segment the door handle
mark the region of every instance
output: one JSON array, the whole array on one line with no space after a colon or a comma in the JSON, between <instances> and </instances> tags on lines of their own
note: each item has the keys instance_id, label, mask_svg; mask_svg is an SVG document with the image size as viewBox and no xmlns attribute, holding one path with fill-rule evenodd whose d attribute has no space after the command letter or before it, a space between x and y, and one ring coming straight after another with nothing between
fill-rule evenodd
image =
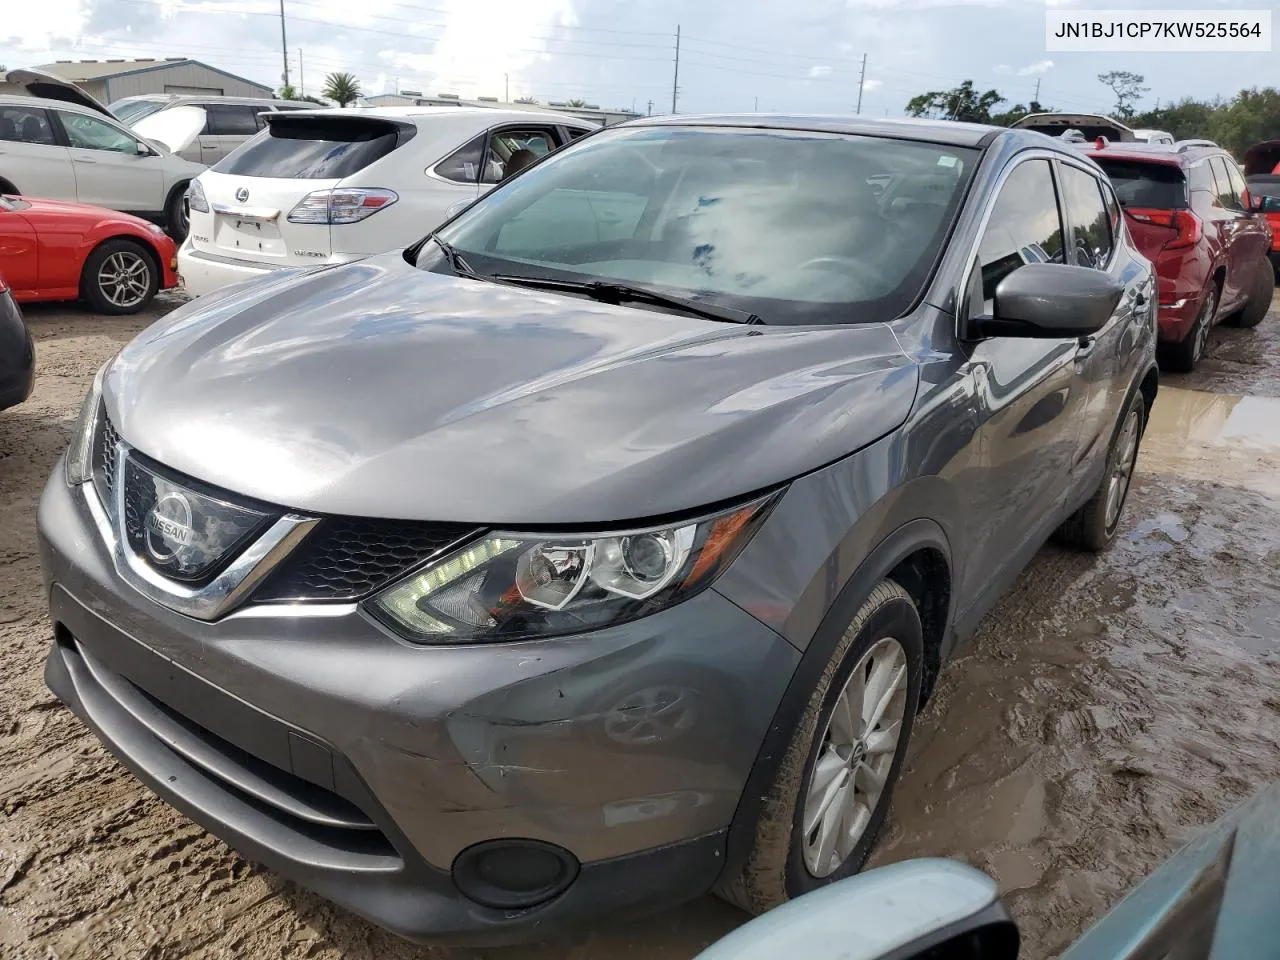
<instances>
[{"instance_id":1,"label":"door handle","mask_svg":"<svg viewBox=\"0 0 1280 960\"><path fill-rule=\"evenodd\" d=\"M75 157L74 160L75 162L85 164L92 164L96 163L96 160L89 158Z\"/></svg>"}]
</instances>

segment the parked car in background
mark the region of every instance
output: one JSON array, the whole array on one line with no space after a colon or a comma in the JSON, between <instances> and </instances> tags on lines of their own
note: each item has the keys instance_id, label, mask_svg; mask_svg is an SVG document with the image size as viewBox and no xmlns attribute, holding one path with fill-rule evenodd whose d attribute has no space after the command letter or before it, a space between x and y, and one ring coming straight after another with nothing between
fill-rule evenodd
<instances>
[{"instance_id":1,"label":"parked car in background","mask_svg":"<svg viewBox=\"0 0 1280 960\"><path fill-rule=\"evenodd\" d=\"M1093 141L1100 137L1117 142L1131 142L1137 139L1134 131L1116 119L1103 115L1056 112L1043 112L1026 115L1011 125L1015 128L1031 130L1059 138L1065 131L1076 131L1086 140Z\"/></svg>"},{"instance_id":2,"label":"parked car in background","mask_svg":"<svg viewBox=\"0 0 1280 960\"><path fill-rule=\"evenodd\" d=\"M999 898L996 884L977 870L950 860L916 859L881 867L806 895L740 927L698 955L694 960L775 960L781 956L811 960L1017 960L1021 956L1018 930ZM1275 917L1280 909L1280 837L1275 825L1280 814L1280 787L1273 784L1203 831L1143 881L1060 955L1063 960L1273 960L1280 955L1275 936Z\"/></svg>"},{"instance_id":3,"label":"parked car in background","mask_svg":"<svg viewBox=\"0 0 1280 960\"><path fill-rule=\"evenodd\" d=\"M29 397L34 383L34 343L17 302L0 271L0 411L21 403Z\"/></svg>"},{"instance_id":4,"label":"parked car in background","mask_svg":"<svg viewBox=\"0 0 1280 960\"><path fill-rule=\"evenodd\" d=\"M1269 256L1275 272L1276 280L1280 283L1280 140L1272 140L1256 144L1247 151L1244 161L1244 172L1253 208L1267 220L1272 229L1272 242Z\"/></svg>"},{"instance_id":5,"label":"parked car in background","mask_svg":"<svg viewBox=\"0 0 1280 960\"><path fill-rule=\"evenodd\" d=\"M1173 144L1176 140L1171 133L1164 131L1149 129L1136 129L1133 131L1135 141L1144 142L1155 144Z\"/></svg>"},{"instance_id":6,"label":"parked car in background","mask_svg":"<svg viewBox=\"0 0 1280 960\"><path fill-rule=\"evenodd\" d=\"M0 193L84 203L127 213L164 225L178 241L185 235L187 222L184 197L188 184L203 168L168 152L164 147L141 138L109 114L60 100L0 94Z\"/></svg>"},{"instance_id":7,"label":"parked car in background","mask_svg":"<svg viewBox=\"0 0 1280 960\"><path fill-rule=\"evenodd\" d=\"M190 193L191 232L178 257L187 292L198 296L281 267L306 267L344 262L406 246L502 180L594 127L579 119L554 113L468 108L411 107L320 110L266 114L267 129L194 180Z\"/></svg>"},{"instance_id":8,"label":"parked car in background","mask_svg":"<svg viewBox=\"0 0 1280 960\"><path fill-rule=\"evenodd\" d=\"M158 290L176 286L176 246L160 227L138 218L98 207L34 198L0 195L0 271L14 299L20 302L85 299L97 312L109 314L133 314L147 305Z\"/></svg>"},{"instance_id":9,"label":"parked car in background","mask_svg":"<svg viewBox=\"0 0 1280 960\"><path fill-rule=\"evenodd\" d=\"M859 871L884 823L917 713L939 670L1052 533L1084 550L1104 550L1117 535L1144 427L1157 390L1153 268L1133 245L1105 174L1071 147L1031 133L961 123L804 117L673 116L605 128L505 182L414 246L345 264L262 277L184 306L145 330L99 373L40 504L38 525L52 619L46 682L149 787L245 854L408 938L526 941L621 910L655 909L716 890L755 913ZM261 205L268 225L293 210L350 213L422 168L418 155L378 166L422 137L433 178L457 174L478 193L484 164L559 141L559 119L499 115L471 134L414 113L280 116L232 161L262 149L254 169L328 172L320 198L297 200L293 182L218 174L219 204ZM346 161L365 175L333 188ZM229 237L254 235L228 213Z\"/></svg>"},{"instance_id":10,"label":"parked car in background","mask_svg":"<svg viewBox=\"0 0 1280 960\"><path fill-rule=\"evenodd\" d=\"M111 111L144 138L162 143L179 156L207 167L217 162L265 127L265 122L260 115L265 112L315 109L315 105L307 102L256 98L222 97L172 94L135 96L115 101L110 105Z\"/></svg>"},{"instance_id":11,"label":"parked car in background","mask_svg":"<svg viewBox=\"0 0 1280 960\"><path fill-rule=\"evenodd\" d=\"M1103 168L1112 181L1136 244L1156 267L1158 275L1160 354L1162 365L1172 371L1191 371L1201 359L1211 327L1221 320L1246 329L1258 325L1269 308L1275 281L1267 257L1273 239L1267 222L1247 209L1247 191L1244 176L1228 152L1196 140L1170 145L1136 144L1086 144L1079 148Z\"/></svg>"}]
</instances>

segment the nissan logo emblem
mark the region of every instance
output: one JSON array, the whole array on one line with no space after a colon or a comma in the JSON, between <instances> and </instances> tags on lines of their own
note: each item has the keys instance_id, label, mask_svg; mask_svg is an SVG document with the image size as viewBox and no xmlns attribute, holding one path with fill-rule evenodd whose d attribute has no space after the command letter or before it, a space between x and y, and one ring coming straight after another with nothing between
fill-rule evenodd
<instances>
[{"instance_id":1,"label":"nissan logo emblem","mask_svg":"<svg viewBox=\"0 0 1280 960\"><path fill-rule=\"evenodd\" d=\"M155 562L164 564L174 560L180 551L191 544L194 535L191 504L182 493L170 492L160 498L152 507L146 517L144 542L147 552Z\"/></svg>"},{"instance_id":2,"label":"nissan logo emblem","mask_svg":"<svg viewBox=\"0 0 1280 960\"><path fill-rule=\"evenodd\" d=\"M242 186L238 188L235 193L235 198L238 202L245 203L249 198L249 192L247 188Z\"/></svg>"}]
</instances>

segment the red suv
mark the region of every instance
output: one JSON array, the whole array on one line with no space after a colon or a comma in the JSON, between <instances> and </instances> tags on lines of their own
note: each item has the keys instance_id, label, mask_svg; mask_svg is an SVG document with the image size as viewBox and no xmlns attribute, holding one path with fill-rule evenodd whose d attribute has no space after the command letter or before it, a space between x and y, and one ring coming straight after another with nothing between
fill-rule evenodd
<instances>
[{"instance_id":1,"label":"red suv","mask_svg":"<svg viewBox=\"0 0 1280 960\"><path fill-rule=\"evenodd\" d=\"M1173 371L1190 372L1201 358L1210 328L1220 319L1241 327L1255 327L1265 315L1273 298L1274 278L1268 255L1272 242L1271 228L1265 217L1250 211L1245 179L1231 155L1207 141L1185 141L1175 144L1111 143L1101 140L1081 148L1106 171L1114 186L1135 243L1156 268L1158 279L1158 318L1161 366Z\"/></svg>"}]
</instances>

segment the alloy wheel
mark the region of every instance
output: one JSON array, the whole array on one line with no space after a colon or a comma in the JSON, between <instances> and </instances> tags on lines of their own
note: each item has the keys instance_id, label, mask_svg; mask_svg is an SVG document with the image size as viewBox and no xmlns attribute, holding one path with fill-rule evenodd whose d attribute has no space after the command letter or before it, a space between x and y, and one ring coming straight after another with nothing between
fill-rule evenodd
<instances>
[{"instance_id":1,"label":"alloy wheel","mask_svg":"<svg viewBox=\"0 0 1280 960\"><path fill-rule=\"evenodd\" d=\"M104 297L113 305L120 308L132 308L144 301L149 294L151 285L150 266L142 254L121 250L109 255L99 269L97 277L98 286Z\"/></svg>"},{"instance_id":2,"label":"alloy wheel","mask_svg":"<svg viewBox=\"0 0 1280 960\"><path fill-rule=\"evenodd\" d=\"M1136 407L1128 412L1117 441L1116 454L1111 470L1108 483L1105 518L1107 531L1112 530L1118 521L1130 484L1136 461L1140 428L1140 411Z\"/></svg>"},{"instance_id":3,"label":"alloy wheel","mask_svg":"<svg viewBox=\"0 0 1280 960\"><path fill-rule=\"evenodd\" d=\"M888 636L876 642L858 662L836 700L825 730L804 800L802 816L804 862L810 874L819 878L830 876L850 857L869 825L886 788L900 740L907 699L908 679L907 656L900 642Z\"/></svg>"},{"instance_id":4,"label":"alloy wheel","mask_svg":"<svg viewBox=\"0 0 1280 960\"><path fill-rule=\"evenodd\" d=\"M1217 292L1216 287L1211 287L1207 294L1199 316L1198 316L1194 333L1195 340L1193 346L1193 363L1197 363L1203 355L1213 323L1217 301Z\"/></svg>"}]
</instances>

